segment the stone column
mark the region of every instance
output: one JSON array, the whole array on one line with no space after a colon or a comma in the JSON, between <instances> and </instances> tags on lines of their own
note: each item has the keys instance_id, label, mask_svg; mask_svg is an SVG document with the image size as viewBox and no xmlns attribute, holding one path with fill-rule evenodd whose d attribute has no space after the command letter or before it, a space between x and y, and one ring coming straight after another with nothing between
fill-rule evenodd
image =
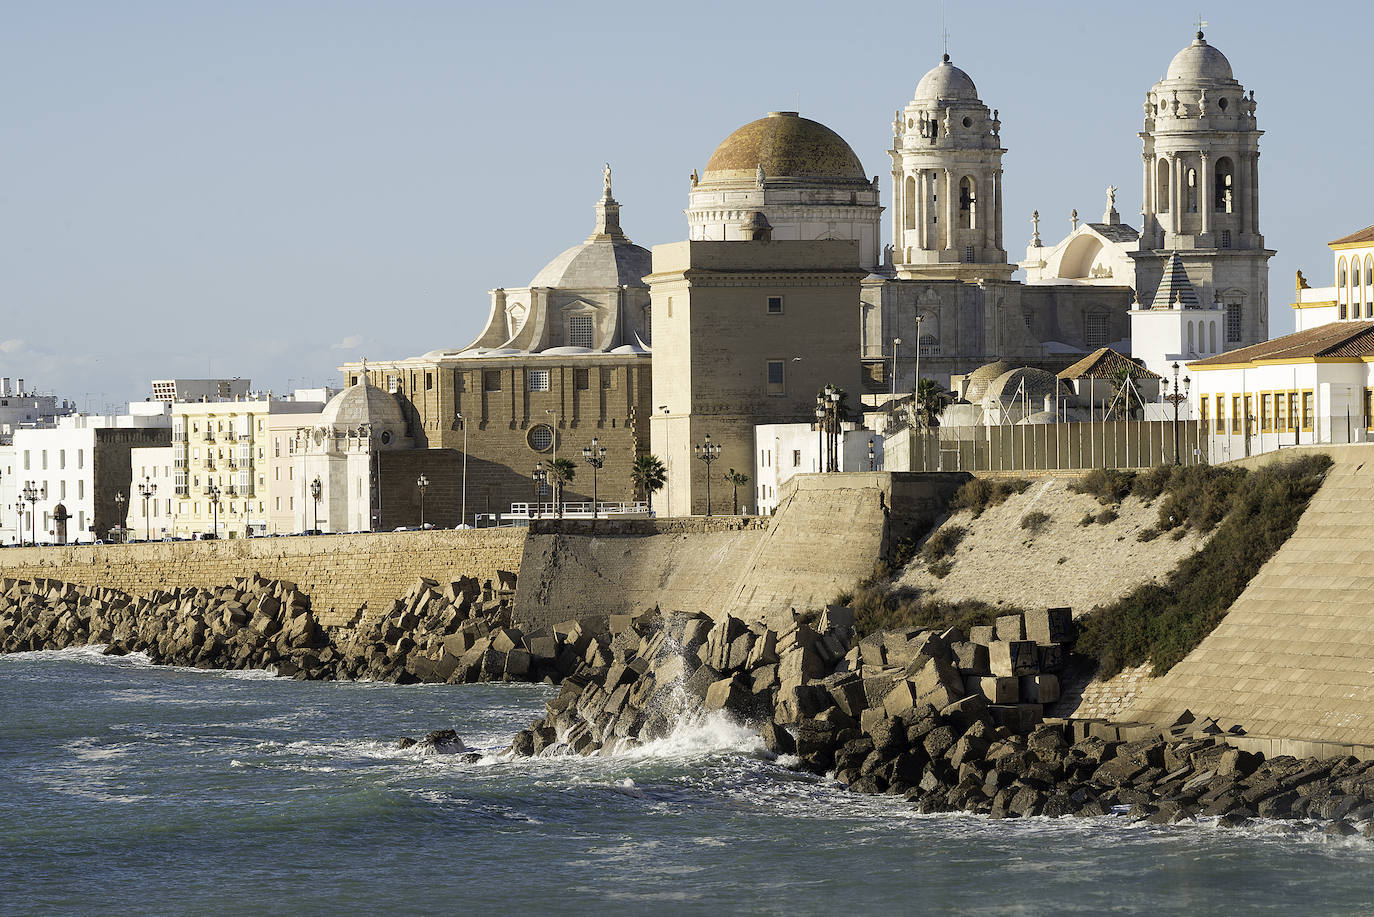
<instances>
[{"instance_id":1,"label":"stone column","mask_svg":"<svg viewBox=\"0 0 1374 917\"><path fill-rule=\"evenodd\" d=\"M945 242L944 249L950 250L954 249L954 232L956 216L956 208L953 171L945 168L944 172L945 182Z\"/></svg>"},{"instance_id":2,"label":"stone column","mask_svg":"<svg viewBox=\"0 0 1374 917\"><path fill-rule=\"evenodd\" d=\"M1180 180L1181 166L1179 154L1171 151L1168 155L1169 159L1170 179L1170 206L1172 217L1172 230L1175 235L1180 235L1182 231L1182 206L1183 196L1180 192Z\"/></svg>"},{"instance_id":3,"label":"stone column","mask_svg":"<svg viewBox=\"0 0 1374 917\"><path fill-rule=\"evenodd\" d=\"M907 243L905 231L905 210L906 206L905 191L905 173L894 169L892 174L893 180L893 191L894 205L892 209L892 231L891 235L894 251L893 255L894 263L902 263L905 249Z\"/></svg>"},{"instance_id":4,"label":"stone column","mask_svg":"<svg viewBox=\"0 0 1374 917\"><path fill-rule=\"evenodd\" d=\"M1199 152L1200 160L1200 166L1198 184L1199 209L1201 220L1201 234L1210 234L1212 230L1212 224L1214 204L1214 195L1211 160L1209 151L1203 150Z\"/></svg>"},{"instance_id":5,"label":"stone column","mask_svg":"<svg viewBox=\"0 0 1374 917\"><path fill-rule=\"evenodd\" d=\"M916 208L915 217L915 246L923 250L927 248L929 216L928 193L925 170L918 170L915 174L915 186L914 203Z\"/></svg>"},{"instance_id":6,"label":"stone column","mask_svg":"<svg viewBox=\"0 0 1374 917\"><path fill-rule=\"evenodd\" d=\"M1154 159L1153 155L1142 153L1143 173L1143 193L1141 234L1142 238L1142 247L1154 249L1154 233L1153 229L1154 213L1153 163ZM1149 241L1145 243L1147 237Z\"/></svg>"},{"instance_id":7,"label":"stone column","mask_svg":"<svg viewBox=\"0 0 1374 917\"><path fill-rule=\"evenodd\" d=\"M995 184L995 192L993 212L993 229L994 249L999 251L1003 250L1002 186L1003 169L997 169L994 173L993 177Z\"/></svg>"},{"instance_id":8,"label":"stone column","mask_svg":"<svg viewBox=\"0 0 1374 917\"><path fill-rule=\"evenodd\" d=\"M1257 151L1251 154L1249 166L1249 184L1250 206L1248 214L1249 230L1253 235L1258 235L1260 231L1259 226L1259 202L1258 179L1258 160L1260 153Z\"/></svg>"}]
</instances>

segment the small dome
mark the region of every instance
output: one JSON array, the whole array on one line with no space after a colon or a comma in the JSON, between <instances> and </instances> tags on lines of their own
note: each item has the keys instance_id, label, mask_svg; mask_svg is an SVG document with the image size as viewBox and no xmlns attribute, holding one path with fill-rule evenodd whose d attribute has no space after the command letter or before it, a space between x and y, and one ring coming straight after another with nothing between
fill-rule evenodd
<instances>
[{"instance_id":1,"label":"small dome","mask_svg":"<svg viewBox=\"0 0 1374 917\"><path fill-rule=\"evenodd\" d=\"M1015 368L1014 364L1004 360L1000 360L981 366L968 375L964 399L972 404L980 404L989 384L998 377L1010 370Z\"/></svg>"},{"instance_id":2,"label":"small dome","mask_svg":"<svg viewBox=\"0 0 1374 917\"><path fill-rule=\"evenodd\" d=\"M1166 80L1229 82L1234 80L1232 68L1224 54L1204 40L1202 32L1198 32L1195 40L1175 55L1166 72Z\"/></svg>"},{"instance_id":3,"label":"small dome","mask_svg":"<svg viewBox=\"0 0 1374 917\"><path fill-rule=\"evenodd\" d=\"M355 428L364 424L370 424L376 429L388 428L399 435L405 435L406 423L400 405L395 397L364 380L339 392L326 404L321 413L319 422L321 426Z\"/></svg>"},{"instance_id":4,"label":"small dome","mask_svg":"<svg viewBox=\"0 0 1374 917\"><path fill-rule=\"evenodd\" d=\"M860 160L846 141L822 123L799 117L798 112L771 112L765 117L742 126L729 135L712 153L701 180L752 180L761 166L766 179L783 178L830 178L868 182Z\"/></svg>"},{"instance_id":5,"label":"small dome","mask_svg":"<svg viewBox=\"0 0 1374 917\"><path fill-rule=\"evenodd\" d=\"M978 94L974 83L967 73L952 64L947 53L941 63L924 75L916 88L914 100L957 100L978 101Z\"/></svg>"},{"instance_id":6,"label":"small dome","mask_svg":"<svg viewBox=\"0 0 1374 917\"><path fill-rule=\"evenodd\" d=\"M649 250L629 242L620 242L602 239L587 241L566 250L540 270L530 283L530 287L543 287L578 290L610 289L623 286L644 287L643 277L652 272L652 256Z\"/></svg>"},{"instance_id":7,"label":"small dome","mask_svg":"<svg viewBox=\"0 0 1374 917\"><path fill-rule=\"evenodd\" d=\"M1056 395L1061 384L1056 375L1045 370L1031 367L1020 367L1001 374L987 387L984 397L986 403L1001 403L1011 407L1013 402L1020 402L1024 399L1034 409L1031 414L1042 410L1044 397Z\"/></svg>"}]
</instances>

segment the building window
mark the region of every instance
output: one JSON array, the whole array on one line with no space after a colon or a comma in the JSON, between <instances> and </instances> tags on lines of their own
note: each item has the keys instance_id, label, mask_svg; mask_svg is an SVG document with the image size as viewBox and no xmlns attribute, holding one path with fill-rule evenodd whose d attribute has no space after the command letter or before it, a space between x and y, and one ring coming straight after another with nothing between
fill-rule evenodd
<instances>
[{"instance_id":1,"label":"building window","mask_svg":"<svg viewBox=\"0 0 1374 917\"><path fill-rule=\"evenodd\" d=\"M941 352L941 348L937 338L932 335L922 335L918 340L918 354L922 356L939 356Z\"/></svg>"},{"instance_id":2,"label":"building window","mask_svg":"<svg viewBox=\"0 0 1374 917\"><path fill-rule=\"evenodd\" d=\"M399 392L401 388L401 382L398 376L387 374L387 388L388 392L395 394Z\"/></svg>"},{"instance_id":3,"label":"building window","mask_svg":"<svg viewBox=\"0 0 1374 917\"><path fill-rule=\"evenodd\" d=\"M767 365L767 375L768 395L780 395L785 394L784 377L784 360L768 360Z\"/></svg>"},{"instance_id":4,"label":"building window","mask_svg":"<svg viewBox=\"0 0 1374 917\"><path fill-rule=\"evenodd\" d=\"M1260 396L1260 428L1261 432L1270 432L1272 429L1272 407L1273 395L1265 393Z\"/></svg>"},{"instance_id":5,"label":"building window","mask_svg":"<svg viewBox=\"0 0 1374 917\"><path fill-rule=\"evenodd\" d=\"M483 390L489 392L494 392L501 391L501 370L487 370L483 372Z\"/></svg>"},{"instance_id":6,"label":"building window","mask_svg":"<svg viewBox=\"0 0 1374 917\"><path fill-rule=\"evenodd\" d=\"M527 436L527 443L532 450L541 453L549 452L552 448L554 443L554 430L549 424L539 424L531 428Z\"/></svg>"},{"instance_id":7,"label":"building window","mask_svg":"<svg viewBox=\"0 0 1374 917\"><path fill-rule=\"evenodd\" d=\"M550 390L550 372L546 369L537 369L528 371L528 390L532 392L546 392Z\"/></svg>"},{"instance_id":8,"label":"building window","mask_svg":"<svg viewBox=\"0 0 1374 917\"><path fill-rule=\"evenodd\" d=\"M1339 306L1338 313L1338 318L1343 320L1347 318L1347 306L1343 303ZM1356 310L1356 316L1358 319L1358 310Z\"/></svg>"},{"instance_id":9,"label":"building window","mask_svg":"<svg viewBox=\"0 0 1374 917\"><path fill-rule=\"evenodd\" d=\"M1314 415L1314 393L1310 390L1302 391L1302 427L1303 431L1309 432L1313 430Z\"/></svg>"},{"instance_id":10,"label":"building window","mask_svg":"<svg viewBox=\"0 0 1374 917\"><path fill-rule=\"evenodd\" d=\"M594 342L593 318L589 315L576 315L569 318L568 340L571 346L592 349Z\"/></svg>"},{"instance_id":11,"label":"building window","mask_svg":"<svg viewBox=\"0 0 1374 917\"><path fill-rule=\"evenodd\" d=\"M1363 395L1363 411L1364 425L1366 429L1374 429L1374 389L1369 388L1365 388Z\"/></svg>"},{"instance_id":12,"label":"building window","mask_svg":"<svg viewBox=\"0 0 1374 917\"><path fill-rule=\"evenodd\" d=\"M1298 413L1298 393L1294 392L1287 393L1288 413L1288 431L1297 431L1299 418Z\"/></svg>"},{"instance_id":13,"label":"building window","mask_svg":"<svg viewBox=\"0 0 1374 917\"><path fill-rule=\"evenodd\" d=\"M1204 395L1199 398L1200 418L1200 430L1205 431L1210 428L1209 412L1210 404L1210 398Z\"/></svg>"},{"instance_id":14,"label":"building window","mask_svg":"<svg viewBox=\"0 0 1374 917\"><path fill-rule=\"evenodd\" d=\"M1220 247L1223 249L1228 249L1232 248L1232 241L1231 230L1221 230Z\"/></svg>"},{"instance_id":15,"label":"building window","mask_svg":"<svg viewBox=\"0 0 1374 917\"><path fill-rule=\"evenodd\" d=\"M1239 343L1242 339L1242 305L1238 303L1231 303L1226 305L1226 334L1228 343Z\"/></svg>"},{"instance_id":16,"label":"building window","mask_svg":"<svg viewBox=\"0 0 1374 917\"><path fill-rule=\"evenodd\" d=\"M603 368L600 373L601 377L601 386L603 390L611 390L615 388L614 381L614 374L612 370L608 368Z\"/></svg>"},{"instance_id":17,"label":"building window","mask_svg":"<svg viewBox=\"0 0 1374 917\"><path fill-rule=\"evenodd\" d=\"M767 314L783 314L783 296L767 296Z\"/></svg>"},{"instance_id":18,"label":"building window","mask_svg":"<svg viewBox=\"0 0 1374 917\"><path fill-rule=\"evenodd\" d=\"M1084 334L1085 345L1089 348L1095 349L1107 346L1109 342L1109 315L1105 312L1093 312L1086 315L1085 319Z\"/></svg>"},{"instance_id":19,"label":"building window","mask_svg":"<svg viewBox=\"0 0 1374 917\"><path fill-rule=\"evenodd\" d=\"M801 450L794 449L792 452L792 466L795 468L800 467L801 463Z\"/></svg>"},{"instance_id":20,"label":"building window","mask_svg":"<svg viewBox=\"0 0 1374 917\"><path fill-rule=\"evenodd\" d=\"M652 344L652 311L651 306L645 306L644 313L643 327L645 332L644 337L645 343Z\"/></svg>"},{"instance_id":21,"label":"building window","mask_svg":"<svg viewBox=\"0 0 1374 917\"><path fill-rule=\"evenodd\" d=\"M585 368L575 368L573 372L575 390L587 390L590 388L589 379L589 370Z\"/></svg>"},{"instance_id":22,"label":"building window","mask_svg":"<svg viewBox=\"0 0 1374 917\"><path fill-rule=\"evenodd\" d=\"M425 388L427 391L433 389L433 373L429 371L425 371Z\"/></svg>"},{"instance_id":23,"label":"building window","mask_svg":"<svg viewBox=\"0 0 1374 917\"><path fill-rule=\"evenodd\" d=\"M1232 396L1231 433L1238 434L1242 432L1241 422L1242 418L1242 404L1241 395Z\"/></svg>"}]
</instances>

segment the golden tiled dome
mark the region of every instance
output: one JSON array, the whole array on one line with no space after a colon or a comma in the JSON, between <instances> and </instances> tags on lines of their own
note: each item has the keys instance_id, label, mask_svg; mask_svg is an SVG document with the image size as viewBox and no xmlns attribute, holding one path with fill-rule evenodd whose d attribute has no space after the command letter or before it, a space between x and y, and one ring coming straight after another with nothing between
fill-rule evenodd
<instances>
[{"instance_id":1,"label":"golden tiled dome","mask_svg":"<svg viewBox=\"0 0 1374 917\"><path fill-rule=\"evenodd\" d=\"M771 112L765 117L742 126L727 137L716 149L708 161L702 181L752 179L761 165L766 178L813 178L867 181L861 162L847 142L833 131L818 122L802 118L795 112Z\"/></svg>"}]
</instances>

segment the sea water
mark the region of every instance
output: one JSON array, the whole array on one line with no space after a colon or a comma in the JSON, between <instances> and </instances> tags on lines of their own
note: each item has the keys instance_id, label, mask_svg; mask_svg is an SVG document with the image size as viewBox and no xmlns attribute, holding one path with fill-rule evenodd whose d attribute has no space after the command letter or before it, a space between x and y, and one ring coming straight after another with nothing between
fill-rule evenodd
<instances>
[{"instance_id":1,"label":"sea water","mask_svg":"<svg viewBox=\"0 0 1374 917\"><path fill-rule=\"evenodd\" d=\"M1272 823L1245 829L1145 826L1117 818L995 821L972 815L920 816L899 798L850 795L832 781L795 772L764 754L756 735L720 717L690 719L670 739L612 757L505 760L499 753L539 711L554 689L530 685L408 686L301 682L269 676L152 666L142 656L106 657L88 649L0 656L0 914L624 913L711 914L1325 914L1374 912L1374 841L1326 838L1316 828ZM451 726L484 758L474 763L397 747L397 738Z\"/></svg>"}]
</instances>

